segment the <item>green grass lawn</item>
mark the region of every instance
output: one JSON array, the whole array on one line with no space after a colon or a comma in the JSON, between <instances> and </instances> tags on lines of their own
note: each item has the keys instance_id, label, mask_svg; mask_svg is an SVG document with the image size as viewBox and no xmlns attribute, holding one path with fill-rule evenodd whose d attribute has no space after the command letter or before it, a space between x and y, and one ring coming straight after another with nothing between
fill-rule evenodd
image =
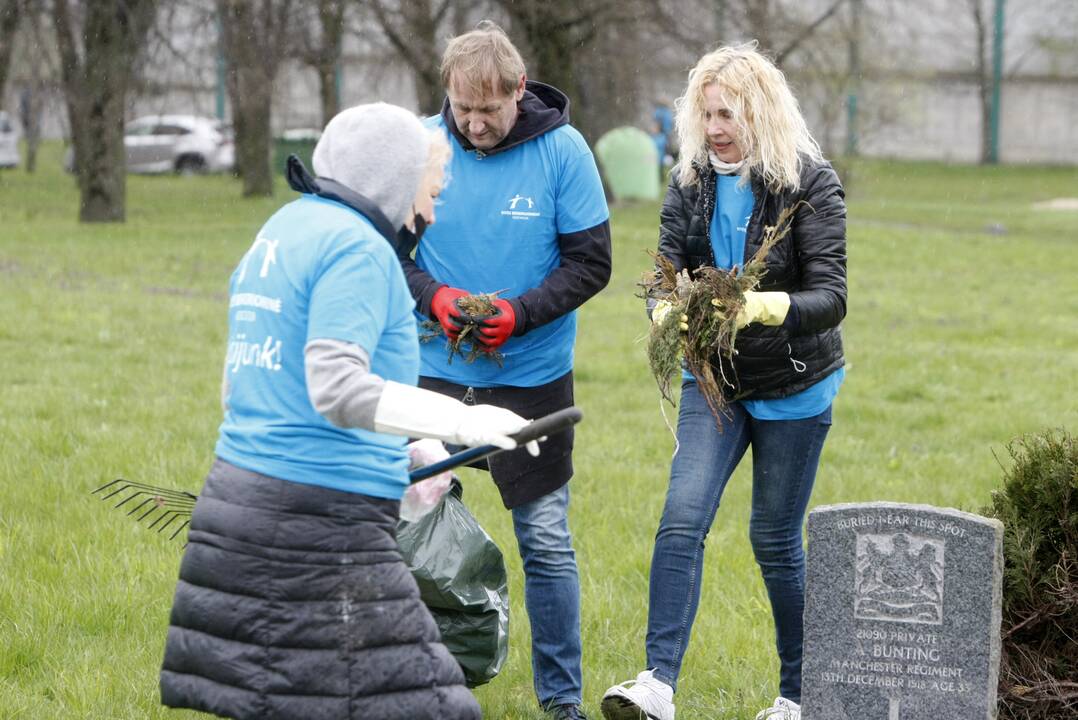
<instances>
[{"instance_id":1,"label":"green grass lawn","mask_svg":"<svg viewBox=\"0 0 1078 720\"><path fill-rule=\"evenodd\" d=\"M266 216L292 196L281 184L273 200L240 200L238 181L230 178L130 177L127 223L120 225L80 226L74 182L59 170L61 148L47 145L35 176L19 171L0 172L0 684L0 718L194 718L195 713L167 712L158 705L157 676L182 544L149 532L88 495L90 490L117 476L197 491L211 458L219 417L218 387L225 342L227 277ZM1078 428L1078 213L1034 211L1032 202L1078 194L1078 170L1046 167L967 168L928 164L865 162L855 164L849 195L849 316L844 328L849 369L819 473L814 504L888 499L978 510L999 482L1001 450L1012 437L1052 427ZM648 570L673 445L640 341L648 325L633 289L657 237L657 204L614 208L615 275L609 287L582 310L576 365L578 403L586 415L578 434L571 520L582 578L586 705L595 717L602 691L642 670ZM746 462L731 483L709 540L701 608L676 699L680 718L750 718L778 692L770 613L747 540L749 481ZM511 654L499 678L476 691L488 718L536 718L521 572L509 516L485 477L465 472L465 500L507 554L513 602Z\"/></svg>"}]
</instances>

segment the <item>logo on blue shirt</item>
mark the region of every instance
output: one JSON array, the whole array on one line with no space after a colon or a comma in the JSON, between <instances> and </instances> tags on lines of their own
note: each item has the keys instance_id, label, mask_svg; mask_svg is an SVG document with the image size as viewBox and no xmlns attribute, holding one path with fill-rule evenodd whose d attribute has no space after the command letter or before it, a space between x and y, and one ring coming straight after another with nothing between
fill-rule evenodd
<instances>
[{"instance_id":1,"label":"logo on blue shirt","mask_svg":"<svg viewBox=\"0 0 1078 720\"><path fill-rule=\"evenodd\" d=\"M508 210L502 210L501 215L509 216L515 220L528 220L534 217L539 217L540 213L533 210L535 204L532 198L523 196L518 193L514 197L509 200ZM528 210L518 210L517 208L522 202L526 202Z\"/></svg>"}]
</instances>

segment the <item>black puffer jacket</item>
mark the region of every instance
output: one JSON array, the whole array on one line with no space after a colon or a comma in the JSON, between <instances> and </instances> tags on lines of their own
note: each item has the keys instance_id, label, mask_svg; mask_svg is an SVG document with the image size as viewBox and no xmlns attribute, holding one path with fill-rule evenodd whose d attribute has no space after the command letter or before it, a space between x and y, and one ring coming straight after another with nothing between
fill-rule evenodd
<instances>
[{"instance_id":1,"label":"black puffer jacket","mask_svg":"<svg viewBox=\"0 0 1078 720\"><path fill-rule=\"evenodd\" d=\"M758 289L764 291L784 291L791 295L790 317L782 327L768 327L753 323L738 332L733 363L722 357L723 375L734 384L726 389L728 397L752 399L782 398L804 390L844 364L841 334L838 326L846 313L846 210L842 185L829 163L818 164L805 160L802 166L800 187L797 191L769 189L759 177L752 176L754 208L747 230L745 253L746 262L760 248L766 226L774 225L781 210L805 202L796 209L790 233L766 255L767 272ZM700 185L681 187L675 174L666 193L661 212L659 253L671 260L678 270L715 265L710 239L710 227L714 204L716 176L711 168L699 169Z\"/></svg>"},{"instance_id":2,"label":"black puffer jacket","mask_svg":"<svg viewBox=\"0 0 1078 720\"><path fill-rule=\"evenodd\" d=\"M280 480L216 461L195 507L174 601L160 682L162 704L246 720L308 720L314 718L365 720L480 720L480 707L466 687L460 666L440 641L439 632L400 553L395 536L398 502Z\"/></svg>"}]
</instances>

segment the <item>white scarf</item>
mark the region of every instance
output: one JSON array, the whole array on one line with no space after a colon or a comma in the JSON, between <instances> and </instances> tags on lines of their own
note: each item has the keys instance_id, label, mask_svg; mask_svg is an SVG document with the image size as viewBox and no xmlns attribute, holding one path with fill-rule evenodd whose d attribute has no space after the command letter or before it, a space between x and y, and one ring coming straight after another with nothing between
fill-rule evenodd
<instances>
[{"instance_id":1,"label":"white scarf","mask_svg":"<svg viewBox=\"0 0 1078 720\"><path fill-rule=\"evenodd\" d=\"M728 163L723 161L713 152L709 151L708 155L711 165L719 175L730 175L737 174L743 166L745 161L743 159L735 163Z\"/></svg>"}]
</instances>

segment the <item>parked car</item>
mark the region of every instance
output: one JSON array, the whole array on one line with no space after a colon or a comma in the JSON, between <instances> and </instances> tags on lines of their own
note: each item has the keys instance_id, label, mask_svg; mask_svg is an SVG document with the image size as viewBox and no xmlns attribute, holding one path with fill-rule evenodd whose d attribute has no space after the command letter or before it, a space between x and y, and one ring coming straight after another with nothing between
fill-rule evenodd
<instances>
[{"instance_id":1,"label":"parked car","mask_svg":"<svg viewBox=\"0 0 1078 720\"><path fill-rule=\"evenodd\" d=\"M18 147L18 134L9 116L6 112L0 111L0 168L13 168L18 166L20 159Z\"/></svg>"},{"instance_id":2,"label":"parked car","mask_svg":"<svg viewBox=\"0 0 1078 720\"><path fill-rule=\"evenodd\" d=\"M188 174L229 171L234 167L235 153L232 131L227 125L215 119L188 115L160 115L139 117L125 127L124 142L127 170L132 173L169 173ZM74 165L73 151L69 149L64 166L71 171Z\"/></svg>"}]
</instances>

